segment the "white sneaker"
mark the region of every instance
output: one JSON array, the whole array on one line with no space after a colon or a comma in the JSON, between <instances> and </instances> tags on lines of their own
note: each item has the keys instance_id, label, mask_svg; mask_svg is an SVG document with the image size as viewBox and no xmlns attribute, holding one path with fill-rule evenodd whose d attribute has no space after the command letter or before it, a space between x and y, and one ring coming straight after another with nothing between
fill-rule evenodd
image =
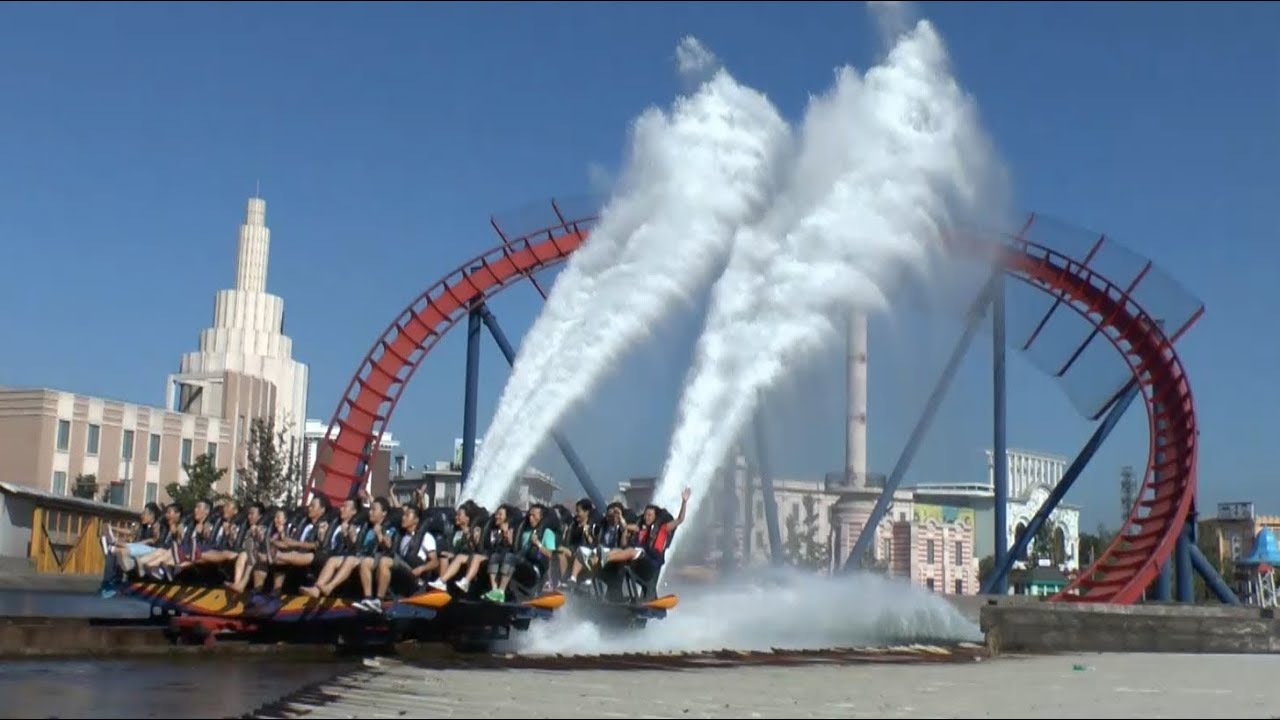
<instances>
[{"instance_id":1,"label":"white sneaker","mask_svg":"<svg viewBox=\"0 0 1280 720\"><path fill-rule=\"evenodd\" d=\"M428 582L427 587L438 591L447 592L448 588L445 582L438 580Z\"/></svg>"},{"instance_id":2,"label":"white sneaker","mask_svg":"<svg viewBox=\"0 0 1280 720\"><path fill-rule=\"evenodd\" d=\"M470 585L469 581L465 577L457 581L455 581L455 585L464 593L468 592Z\"/></svg>"}]
</instances>

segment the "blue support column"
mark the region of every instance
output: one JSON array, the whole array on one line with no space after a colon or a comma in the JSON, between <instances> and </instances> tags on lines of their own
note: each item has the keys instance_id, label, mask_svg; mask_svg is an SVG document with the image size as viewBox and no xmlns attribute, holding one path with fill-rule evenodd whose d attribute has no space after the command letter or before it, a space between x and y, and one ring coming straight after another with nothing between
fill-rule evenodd
<instances>
[{"instance_id":1,"label":"blue support column","mask_svg":"<svg viewBox=\"0 0 1280 720\"><path fill-rule=\"evenodd\" d=\"M1004 586L997 584L1007 582L1008 574L1017 558L1023 557L1036 534L1069 491L1092 458L1100 448L1139 393L1139 386L1136 381L1131 381L1122 392L1105 418L1067 469L1062 478L1052 490L1046 500L1027 524L1025 530L1005 556L1004 562L997 562L993 571L982 589L983 593L1004 592L995 588Z\"/></svg>"},{"instance_id":2,"label":"blue support column","mask_svg":"<svg viewBox=\"0 0 1280 720\"><path fill-rule=\"evenodd\" d=\"M567 440L557 431L553 430L551 435L587 496L597 508L603 509L608 503L596 487L581 460ZM504 357L510 365L514 364L516 353L490 310L482 304L478 309L478 313Z\"/></svg>"},{"instance_id":3,"label":"blue support column","mask_svg":"<svg viewBox=\"0 0 1280 720\"><path fill-rule=\"evenodd\" d=\"M995 281L992 300L993 344L993 453L994 529L995 566L1000 567L1007 566L1008 546L1008 517L1008 470L1006 428L1006 358L1005 335L1006 328L1004 278L1002 272ZM1007 594L1007 572L1000 572L995 575L990 592L1000 594ZM1028 535L1032 534L1028 528Z\"/></svg>"},{"instance_id":4,"label":"blue support column","mask_svg":"<svg viewBox=\"0 0 1280 720\"><path fill-rule=\"evenodd\" d=\"M473 307L468 315L464 405L462 461L460 488L465 486L470 477L470 472L474 461L477 424L481 316L478 308Z\"/></svg>"},{"instance_id":5,"label":"blue support column","mask_svg":"<svg viewBox=\"0 0 1280 720\"><path fill-rule=\"evenodd\" d=\"M783 564L784 558L775 493L767 453L764 427L761 413L757 412L753 425L757 457L761 480L761 487L764 506L766 524L770 547L771 564L778 566Z\"/></svg>"},{"instance_id":6,"label":"blue support column","mask_svg":"<svg viewBox=\"0 0 1280 720\"><path fill-rule=\"evenodd\" d=\"M1178 539L1175 554L1177 569L1177 601L1183 603L1194 603L1194 591L1193 574L1190 548L1193 543L1191 532L1195 519L1194 507Z\"/></svg>"},{"instance_id":7,"label":"blue support column","mask_svg":"<svg viewBox=\"0 0 1280 720\"><path fill-rule=\"evenodd\" d=\"M1155 587L1156 601L1168 602L1172 600L1173 594L1172 590L1173 582L1174 563L1176 558L1176 551L1174 556L1170 557L1161 568ZM1159 468L1163 464L1165 456L1162 450L1163 444L1161 435L1157 434L1155 438L1155 467ZM1153 407L1154 417L1159 418L1162 414L1162 409L1160 403L1155 403ZM1158 470L1153 470L1153 479L1156 483L1160 482Z\"/></svg>"},{"instance_id":8,"label":"blue support column","mask_svg":"<svg viewBox=\"0 0 1280 720\"><path fill-rule=\"evenodd\" d=\"M928 401L899 458L885 484L884 490L859 534L853 549L844 564L844 571L856 570L861 566L862 560L874 539L875 531L888 509L894 494L911 462L973 338L981 324L986 308L991 302L996 284L1003 275L1004 269L997 267L969 310L965 328Z\"/></svg>"},{"instance_id":9,"label":"blue support column","mask_svg":"<svg viewBox=\"0 0 1280 720\"><path fill-rule=\"evenodd\" d=\"M1204 579L1210 591L1214 593L1218 600L1225 604L1240 605L1241 601L1226 583L1203 554L1196 544L1190 543L1188 553L1193 567Z\"/></svg>"}]
</instances>

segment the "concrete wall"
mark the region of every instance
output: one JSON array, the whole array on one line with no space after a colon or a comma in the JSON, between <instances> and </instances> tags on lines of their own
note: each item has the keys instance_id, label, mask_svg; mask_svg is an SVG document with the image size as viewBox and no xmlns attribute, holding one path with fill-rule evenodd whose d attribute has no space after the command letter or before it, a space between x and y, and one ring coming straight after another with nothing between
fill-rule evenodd
<instances>
[{"instance_id":1,"label":"concrete wall","mask_svg":"<svg viewBox=\"0 0 1280 720\"><path fill-rule=\"evenodd\" d=\"M29 555L29 548L31 537L34 503L33 499L5 494L0 494L0 557L19 558L26 559Z\"/></svg>"},{"instance_id":2,"label":"concrete wall","mask_svg":"<svg viewBox=\"0 0 1280 720\"><path fill-rule=\"evenodd\" d=\"M1238 653L1280 653L1280 623L1273 611L1256 608L1223 606L1186 606L1174 604L1157 604L1122 606L1087 603L1051 603L1033 600L1006 602L1001 598L981 608L980 625L992 653L1101 652Z\"/></svg>"}]
</instances>

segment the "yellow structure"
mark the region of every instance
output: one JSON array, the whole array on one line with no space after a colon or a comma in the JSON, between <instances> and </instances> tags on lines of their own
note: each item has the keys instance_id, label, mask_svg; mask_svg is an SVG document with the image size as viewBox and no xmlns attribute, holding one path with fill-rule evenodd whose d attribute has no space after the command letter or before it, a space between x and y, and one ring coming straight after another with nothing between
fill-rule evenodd
<instances>
[{"instance_id":1,"label":"yellow structure","mask_svg":"<svg viewBox=\"0 0 1280 720\"><path fill-rule=\"evenodd\" d=\"M21 486L0 483L0 555L12 559L26 559L36 572L44 574L97 575L103 573L105 558L99 539L105 526L111 526L118 532L126 532L137 519L136 513L108 504L78 498L60 497Z\"/></svg>"}]
</instances>

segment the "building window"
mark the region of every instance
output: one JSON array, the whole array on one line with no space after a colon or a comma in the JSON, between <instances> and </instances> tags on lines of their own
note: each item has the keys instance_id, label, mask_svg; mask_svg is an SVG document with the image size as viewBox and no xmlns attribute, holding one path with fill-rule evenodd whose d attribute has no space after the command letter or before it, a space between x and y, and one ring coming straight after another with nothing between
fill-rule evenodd
<instances>
[{"instance_id":1,"label":"building window","mask_svg":"<svg viewBox=\"0 0 1280 720\"><path fill-rule=\"evenodd\" d=\"M926 563L931 565L935 563L935 541L931 539L927 541L926 548Z\"/></svg>"},{"instance_id":2,"label":"building window","mask_svg":"<svg viewBox=\"0 0 1280 720\"><path fill-rule=\"evenodd\" d=\"M152 503L156 502L158 494L158 483L154 482L146 482L144 490L144 503Z\"/></svg>"},{"instance_id":3,"label":"building window","mask_svg":"<svg viewBox=\"0 0 1280 720\"><path fill-rule=\"evenodd\" d=\"M121 452L122 460L131 461L133 457L134 443L135 434L133 430L125 430L123 433L123 438Z\"/></svg>"},{"instance_id":4,"label":"building window","mask_svg":"<svg viewBox=\"0 0 1280 720\"><path fill-rule=\"evenodd\" d=\"M181 457L180 455L181 463L185 466L191 464L191 457L193 442L191 439L183 439L181 446Z\"/></svg>"},{"instance_id":5,"label":"building window","mask_svg":"<svg viewBox=\"0 0 1280 720\"><path fill-rule=\"evenodd\" d=\"M87 455L95 456L99 453L100 431L100 426L95 424L89 424L87 436Z\"/></svg>"},{"instance_id":6,"label":"building window","mask_svg":"<svg viewBox=\"0 0 1280 720\"><path fill-rule=\"evenodd\" d=\"M210 463L216 467L217 449L218 449L217 444L213 442L208 442L206 453L208 455Z\"/></svg>"},{"instance_id":7,"label":"building window","mask_svg":"<svg viewBox=\"0 0 1280 720\"><path fill-rule=\"evenodd\" d=\"M149 451L148 460L150 464L157 464L160 462L161 448L161 435L152 433L149 439Z\"/></svg>"},{"instance_id":8,"label":"building window","mask_svg":"<svg viewBox=\"0 0 1280 720\"><path fill-rule=\"evenodd\" d=\"M928 590L933 591L935 588L935 582L933 578L926 579L926 586Z\"/></svg>"},{"instance_id":9,"label":"building window","mask_svg":"<svg viewBox=\"0 0 1280 720\"><path fill-rule=\"evenodd\" d=\"M110 483L108 498L110 503L122 507L128 507L131 493L131 482L127 479L119 483Z\"/></svg>"},{"instance_id":10,"label":"building window","mask_svg":"<svg viewBox=\"0 0 1280 720\"><path fill-rule=\"evenodd\" d=\"M71 425L69 420L59 420L57 425L56 448L58 452L67 452L69 449L69 444Z\"/></svg>"},{"instance_id":11,"label":"building window","mask_svg":"<svg viewBox=\"0 0 1280 720\"><path fill-rule=\"evenodd\" d=\"M954 594L959 595L964 595L963 580L958 579L954 581Z\"/></svg>"},{"instance_id":12,"label":"building window","mask_svg":"<svg viewBox=\"0 0 1280 720\"><path fill-rule=\"evenodd\" d=\"M960 565L964 564L963 545L962 541L955 541L955 564Z\"/></svg>"},{"instance_id":13,"label":"building window","mask_svg":"<svg viewBox=\"0 0 1280 720\"><path fill-rule=\"evenodd\" d=\"M52 490L54 495L59 496L66 496L66 489L67 473L63 471L56 471L53 473Z\"/></svg>"}]
</instances>

